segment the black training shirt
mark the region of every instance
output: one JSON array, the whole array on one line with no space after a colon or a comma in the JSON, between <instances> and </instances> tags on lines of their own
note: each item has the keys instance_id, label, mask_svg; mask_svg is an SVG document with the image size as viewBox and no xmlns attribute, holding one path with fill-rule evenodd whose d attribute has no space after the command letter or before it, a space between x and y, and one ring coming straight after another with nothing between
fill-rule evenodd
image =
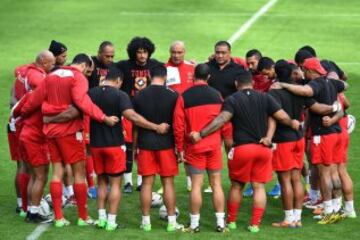
<instances>
[{"instance_id":1,"label":"black training shirt","mask_svg":"<svg viewBox=\"0 0 360 240\"><path fill-rule=\"evenodd\" d=\"M270 95L274 97L274 98L284 111L288 114L291 119L295 119L299 121L302 121L301 117L304 109L304 107L310 107L314 102L312 98L307 98L295 95L284 89L274 89L269 92ZM276 129L273 139L273 141L277 143L293 141L297 141L303 137L303 130L295 130L288 126L278 123Z\"/></svg>"},{"instance_id":2,"label":"black training shirt","mask_svg":"<svg viewBox=\"0 0 360 240\"><path fill-rule=\"evenodd\" d=\"M231 60L228 65L227 65L222 69L220 69L220 68L215 59L207 63L210 68L210 78L208 81L208 85L214 88L219 91L224 99L237 91L235 84L235 79L236 75L244 70L243 66L239 65L235 63Z\"/></svg>"},{"instance_id":3,"label":"black training shirt","mask_svg":"<svg viewBox=\"0 0 360 240\"><path fill-rule=\"evenodd\" d=\"M108 116L117 116L120 120L124 110L128 109L132 109L132 105L130 100L127 94L120 90L110 86L99 86L94 88L89 91L89 95L93 102ZM104 147L119 146L124 144L123 128L122 127L121 121L112 127L100 122L91 119L90 126L90 143L91 147Z\"/></svg>"},{"instance_id":4,"label":"black training shirt","mask_svg":"<svg viewBox=\"0 0 360 240\"><path fill-rule=\"evenodd\" d=\"M245 89L237 92L225 99L222 110L227 111L233 114L232 120L233 128L233 137L235 146L240 145L254 143L259 143L260 139L266 136L268 125L268 117L272 115L282 108L279 105L273 97L267 94L258 92L252 89Z\"/></svg>"},{"instance_id":5,"label":"black training shirt","mask_svg":"<svg viewBox=\"0 0 360 240\"><path fill-rule=\"evenodd\" d=\"M94 69L90 77L88 77L89 87L89 89L99 86L100 82L104 80L109 71L109 66L107 66L101 62L100 62L96 56L92 56L92 58L94 65Z\"/></svg>"},{"instance_id":6,"label":"black training shirt","mask_svg":"<svg viewBox=\"0 0 360 240\"><path fill-rule=\"evenodd\" d=\"M337 94L343 91L345 86L343 82L339 80L328 79L321 77L316 79L309 81L308 85L313 89L314 95L313 97L316 102L331 105L337 100ZM342 132L338 123L337 123L329 127L324 127L322 124L322 116L314 113L310 111L310 124L312 135L324 135L333 133L337 133Z\"/></svg>"},{"instance_id":7,"label":"black training shirt","mask_svg":"<svg viewBox=\"0 0 360 240\"><path fill-rule=\"evenodd\" d=\"M133 100L134 106L135 111L137 112L149 121L158 124L164 123L168 123L171 127L166 135L157 134L155 131L153 131L138 127L138 146L140 149L153 150L162 150L172 148L175 146L174 142L174 138L172 124L173 114L175 107L178 94L174 91L164 86L154 85L150 85L150 86L139 92L135 96Z\"/></svg>"},{"instance_id":8,"label":"black training shirt","mask_svg":"<svg viewBox=\"0 0 360 240\"><path fill-rule=\"evenodd\" d=\"M151 70L155 67L159 65L164 65L164 64L154 59L149 59L144 66L137 65L135 61L129 60L124 60L117 63L117 67L122 70L124 76L123 83L121 89L122 90L132 97L144 87L148 86L150 81L151 74Z\"/></svg>"}]
</instances>

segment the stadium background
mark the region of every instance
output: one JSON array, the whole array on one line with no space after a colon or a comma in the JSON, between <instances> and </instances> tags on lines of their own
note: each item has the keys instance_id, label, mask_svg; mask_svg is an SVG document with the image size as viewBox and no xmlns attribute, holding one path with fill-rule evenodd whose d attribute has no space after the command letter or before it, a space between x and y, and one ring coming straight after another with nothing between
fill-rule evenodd
<instances>
[{"instance_id":1,"label":"stadium background","mask_svg":"<svg viewBox=\"0 0 360 240\"><path fill-rule=\"evenodd\" d=\"M195 1L145 0L79 1L31 0L1 0L0 17L0 117L0 239L24 239L37 227L32 224L27 224L14 213L15 203L13 180L15 165L9 158L6 136L6 124L9 113L9 93L13 78L13 70L16 66L33 61L37 53L48 46L52 38L67 44L69 57L68 62L79 52L95 54L101 41L110 39L116 46L116 60L127 58L126 45L133 36L146 36L153 40L157 48L153 57L163 61L167 61L169 44L174 40L184 40L187 46L187 59L194 59L202 63L213 50L214 43L219 40L226 40L259 9L268 2L264 0L247 1L243 0L199 0ZM329 0L314 1L310 0L280 0L264 15L237 41L233 45L233 56L243 56L250 48L258 48L264 55L277 59L282 58L291 59L298 48L306 44L312 45L317 51L319 57L335 60L349 75L350 88L347 94L351 102L350 113L360 117L360 98L358 94L358 86L360 62L360 50L359 46L360 34L360 2L356 0L341 1ZM158 209L152 212L153 232L145 234L138 229L141 217L138 193L123 196L119 213L118 222L125 225L125 229L111 233L92 228L79 228L73 225L65 229L49 228L39 239L114 239L157 239L162 238L185 239L233 238L248 239L339 239L343 238L360 239L359 219L347 220L335 225L319 226L311 217L310 210L303 211L303 229L273 229L270 222L282 219L282 213L280 200L269 199L260 234L252 235L244 230L250 216L250 200L246 198L240 210L238 225L239 229L226 235L220 235L214 232L214 217L211 204L210 195L205 195L201 219L201 233L195 236L178 233L170 235L165 232L166 223L158 220ZM351 145L349 155L349 169L354 182L356 209L360 209L358 202L360 173L359 152L360 138L358 128L351 134ZM184 184L184 173L176 179L177 197L177 205L181 212L180 223L188 223L188 197ZM90 215L97 217L94 199L89 201ZM75 209L66 211L69 220L75 222ZM223 178L226 192L229 186L226 169Z\"/></svg>"}]
</instances>

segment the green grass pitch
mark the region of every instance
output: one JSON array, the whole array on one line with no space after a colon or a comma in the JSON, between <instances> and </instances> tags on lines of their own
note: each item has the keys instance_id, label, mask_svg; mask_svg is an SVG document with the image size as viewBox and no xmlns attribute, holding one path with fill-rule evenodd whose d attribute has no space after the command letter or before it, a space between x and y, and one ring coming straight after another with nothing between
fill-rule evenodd
<instances>
[{"instance_id":1,"label":"green grass pitch","mask_svg":"<svg viewBox=\"0 0 360 240\"><path fill-rule=\"evenodd\" d=\"M9 114L9 92L13 79L13 70L15 66L33 61L37 53L48 46L52 39L59 40L68 46L69 60L80 51L95 55L100 41L107 40L113 41L116 46L116 60L126 59L126 45L133 36L146 36L153 40L157 48L154 57L163 61L167 61L169 44L174 40L184 40L187 46L187 59L195 59L199 62L204 61L213 50L215 41L228 39L247 19L268 1L264 0L247 1L243 0L199 0L195 1L187 0L135 0L129 1L119 0L89 1L21 0L2 0L0 10L0 149L0 239L25 239L36 227L15 215L15 196L13 184L15 164L9 160L5 125ZM251 48L258 48L266 55L277 59L282 58L291 59L298 48L306 44L314 45L320 57L335 60L349 75L350 88L347 94L352 104L349 112L360 117L360 98L358 94L358 86L360 61L359 48L360 5L358 0L339 1L331 0L310 1L280 0L249 29L233 46L233 56L242 56ZM110 233L90 227L80 228L73 225L65 229L49 228L39 239L215 239L345 239L360 239L359 219L347 220L333 225L319 226L311 217L310 210L304 210L303 219L303 229L275 229L271 227L272 220L280 220L283 216L280 200L269 199L260 234L254 235L244 230L250 217L250 200L246 199L241 207L238 222L239 230L223 235L214 232L214 223L215 219L212 209L210 195L205 195L201 218L202 233L195 235L178 233L170 234L165 232L166 223L158 219L158 208L152 212L153 231L147 234L139 230L141 215L138 193L123 196L118 216L118 223L125 225L125 229ZM349 169L354 181L356 208L360 210L360 206L356 201L360 193L360 164L358 160L360 153L360 133L357 128L352 135L349 156ZM185 189L184 171L176 178L177 204L181 212L179 222L188 223L188 195ZM70 221L75 222L77 210L69 209L64 213ZM94 200L89 200L90 215L97 218L97 213ZM226 168L223 170L223 181L226 192L229 187Z\"/></svg>"}]
</instances>

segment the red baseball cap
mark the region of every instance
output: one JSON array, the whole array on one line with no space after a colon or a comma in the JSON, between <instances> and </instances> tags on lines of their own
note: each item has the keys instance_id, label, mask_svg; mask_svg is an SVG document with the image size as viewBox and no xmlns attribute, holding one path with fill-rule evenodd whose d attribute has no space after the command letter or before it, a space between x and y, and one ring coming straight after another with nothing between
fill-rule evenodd
<instances>
[{"instance_id":1,"label":"red baseball cap","mask_svg":"<svg viewBox=\"0 0 360 240\"><path fill-rule=\"evenodd\" d=\"M309 70L313 70L317 72L322 75L326 75L327 73L325 69L322 66L319 59L315 57L311 57L313 58L309 58L305 59L304 64L303 62L303 67Z\"/></svg>"}]
</instances>

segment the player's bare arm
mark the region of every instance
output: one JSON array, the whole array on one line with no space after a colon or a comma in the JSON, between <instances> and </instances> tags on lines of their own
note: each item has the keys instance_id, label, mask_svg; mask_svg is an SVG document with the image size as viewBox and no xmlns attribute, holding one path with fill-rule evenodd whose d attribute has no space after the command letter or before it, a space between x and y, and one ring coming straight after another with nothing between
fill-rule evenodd
<instances>
[{"instance_id":1,"label":"player's bare arm","mask_svg":"<svg viewBox=\"0 0 360 240\"><path fill-rule=\"evenodd\" d=\"M156 124L148 121L143 117L137 113L132 109L128 109L123 112L123 116L127 119L131 121L136 125L139 127L140 127L155 131L160 134L164 134L167 133L170 127L169 124L166 123Z\"/></svg>"}]
</instances>

